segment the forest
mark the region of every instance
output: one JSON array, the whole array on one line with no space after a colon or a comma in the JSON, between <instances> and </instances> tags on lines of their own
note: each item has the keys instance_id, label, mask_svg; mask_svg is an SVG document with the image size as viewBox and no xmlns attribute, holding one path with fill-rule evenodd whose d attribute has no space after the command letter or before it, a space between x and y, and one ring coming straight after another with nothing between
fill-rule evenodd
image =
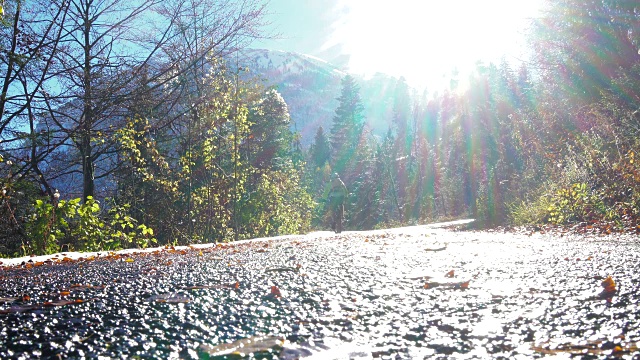
<instances>
[{"instance_id":1,"label":"forest","mask_svg":"<svg viewBox=\"0 0 640 360\"><path fill-rule=\"evenodd\" d=\"M608 233L618 231L640 231L640 168L635 160L640 128L640 5L631 0L549 0L527 30L531 58L516 65L507 61L486 64L479 61L473 74L452 78L448 90L420 93L410 88L403 78L396 80L391 126L384 137L374 136L366 120L357 78L345 75L331 127L319 128L310 147L302 147L281 94L246 74L248 70L238 65L236 53L254 40L270 36L265 30L266 5L262 1L118 0L4 0L0 17L0 254L10 256L84 250L92 251L156 245L219 242L330 229L326 201L332 175L337 172L349 191L345 215L346 230L362 230L467 217L474 218L482 226L575 225ZM426 45L429 37L412 34Z\"/></svg>"}]
</instances>

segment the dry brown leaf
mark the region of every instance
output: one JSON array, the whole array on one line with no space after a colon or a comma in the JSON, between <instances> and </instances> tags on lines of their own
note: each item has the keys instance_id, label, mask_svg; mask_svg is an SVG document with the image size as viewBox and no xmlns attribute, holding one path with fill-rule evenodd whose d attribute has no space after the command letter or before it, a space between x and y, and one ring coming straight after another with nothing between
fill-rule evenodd
<instances>
[{"instance_id":1,"label":"dry brown leaf","mask_svg":"<svg viewBox=\"0 0 640 360\"><path fill-rule=\"evenodd\" d=\"M604 292L611 293L617 292L616 291L616 284L614 280L613 280L611 276L609 276L603 281L602 281L601 285L604 289Z\"/></svg>"},{"instance_id":2,"label":"dry brown leaf","mask_svg":"<svg viewBox=\"0 0 640 360\"><path fill-rule=\"evenodd\" d=\"M282 297L282 295L278 287L276 286L271 286L270 295L274 296L275 297Z\"/></svg>"}]
</instances>

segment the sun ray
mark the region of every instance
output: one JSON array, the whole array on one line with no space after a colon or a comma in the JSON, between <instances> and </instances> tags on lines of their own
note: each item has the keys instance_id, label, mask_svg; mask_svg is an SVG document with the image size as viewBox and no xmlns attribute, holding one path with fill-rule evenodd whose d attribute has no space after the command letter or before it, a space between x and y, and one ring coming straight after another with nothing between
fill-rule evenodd
<instances>
[{"instance_id":1,"label":"sun ray","mask_svg":"<svg viewBox=\"0 0 640 360\"><path fill-rule=\"evenodd\" d=\"M540 5L538 1L518 2L502 0L414 1L410 0L378 1L342 0L336 8L336 12L342 14L335 23L332 35L325 44L325 48L341 44L344 51L350 55L349 67L352 72L367 75L382 72L397 76L404 76L413 87L441 87L448 84L452 71L457 70L463 78L473 68L478 60L497 61L503 56L516 56L525 49L521 39L528 20L534 16Z\"/></svg>"}]
</instances>

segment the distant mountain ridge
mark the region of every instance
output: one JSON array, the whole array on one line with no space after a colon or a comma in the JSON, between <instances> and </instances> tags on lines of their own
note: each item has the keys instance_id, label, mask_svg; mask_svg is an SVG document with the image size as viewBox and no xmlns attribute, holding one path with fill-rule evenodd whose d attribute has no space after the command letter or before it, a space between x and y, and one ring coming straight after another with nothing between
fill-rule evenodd
<instances>
[{"instance_id":1,"label":"distant mountain ridge","mask_svg":"<svg viewBox=\"0 0 640 360\"><path fill-rule=\"evenodd\" d=\"M274 86L281 94L288 105L292 123L292 130L300 132L303 146L308 146L313 140L316 131L321 125L327 132L331 127L341 90L341 80L347 73L338 67L321 59L312 56L289 52L260 49L247 49L242 51L239 61L242 66L248 68L250 76L262 78L267 86ZM393 95L397 79L387 75L379 73L370 78L365 79L361 76L354 75L360 87L360 94L363 102L366 121L372 132L377 135L384 135L389 127L393 105Z\"/></svg>"}]
</instances>

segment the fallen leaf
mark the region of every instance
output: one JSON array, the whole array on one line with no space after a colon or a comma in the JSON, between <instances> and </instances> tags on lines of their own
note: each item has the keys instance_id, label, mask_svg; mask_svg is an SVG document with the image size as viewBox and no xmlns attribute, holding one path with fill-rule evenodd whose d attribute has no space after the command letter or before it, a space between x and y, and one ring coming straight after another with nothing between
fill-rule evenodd
<instances>
[{"instance_id":1,"label":"fallen leaf","mask_svg":"<svg viewBox=\"0 0 640 360\"><path fill-rule=\"evenodd\" d=\"M436 248L427 248L424 250L430 252L434 252L443 251L447 249L447 248L445 245L444 247Z\"/></svg>"},{"instance_id":2,"label":"fallen leaf","mask_svg":"<svg viewBox=\"0 0 640 360\"><path fill-rule=\"evenodd\" d=\"M127 258L127 259L123 261L130 263L134 262L134 259L130 258Z\"/></svg>"},{"instance_id":3,"label":"fallen leaf","mask_svg":"<svg viewBox=\"0 0 640 360\"><path fill-rule=\"evenodd\" d=\"M0 297L0 303L7 303L14 302L18 301L22 299L22 297L9 297L11 298Z\"/></svg>"},{"instance_id":4,"label":"fallen leaf","mask_svg":"<svg viewBox=\"0 0 640 360\"><path fill-rule=\"evenodd\" d=\"M640 349L635 345L630 344L622 346L621 345L617 345L612 349L605 345L606 341L604 340L598 340L596 341L590 341L585 344L563 344L551 347L547 344L542 344L539 346L531 346L532 350L544 354L551 355L568 354L581 356L588 355L604 355L612 353L618 354L624 352L634 353Z\"/></svg>"},{"instance_id":5,"label":"fallen leaf","mask_svg":"<svg viewBox=\"0 0 640 360\"><path fill-rule=\"evenodd\" d=\"M33 310L38 309L42 306L38 305L16 305L10 307L6 309L0 310L0 314L19 313Z\"/></svg>"},{"instance_id":6,"label":"fallen leaf","mask_svg":"<svg viewBox=\"0 0 640 360\"><path fill-rule=\"evenodd\" d=\"M267 352L275 348L281 348L284 343L284 339L279 337L269 336L255 336L253 337L245 338L229 343L225 343L214 346L200 345L200 349L212 356L237 355L244 356L256 353Z\"/></svg>"},{"instance_id":7,"label":"fallen leaf","mask_svg":"<svg viewBox=\"0 0 640 360\"><path fill-rule=\"evenodd\" d=\"M148 298L147 297L147 301L153 301L161 303L173 303L171 304L180 303L186 303L190 302L190 298L188 296L180 294L172 293L165 293L167 294L162 294L154 295Z\"/></svg>"},{"instance_id":8,"label":"fallen leaf","mask_svg":"<svg viewBox=\"0 0 640 360\"><path fill-rule=\"evenodd\" d=\"M71 289L76 290L87 290L91 289L100 290L104 289L106 287L103 285L99 286L85 285L78 284L74 284L70 286L70 291Z\"/></svg>"},{"instance_id":9,"label":"fallen leaf","mask_svg":"<svg viewBox=\"0 0 640 360\"><path fill-rule=\"evenodd\" d=\"M448 273L444 276L448 278L452 278L456 275L455 274L454 270L452 270L448 272Z\"/></svg>"},{"instance_id":10,"label":"fallen leaf","mask_svg":"<svg viewBox=\"0 0 640 360\"><path fill-rule=\"evenodd\" d=\"M185 286L181 287L181 289L186 290L193 290L206 289L215 288L214 286L200 285L197 285L193 286Z\"/></svg>"},{"instance_id":11,"label":"fallen leaf","mask_svg":"<svg viewBox=\"0 0 640 360\"><path fill-rule=\"evenodd\" d=\"M604 289L605 292L615 292L616 290L616 285L614 281L611 276L609 276L604 280L602 281L601 285Z\"/></svg>"},{"instance_id":12,"label":"fallen leaf","mask_svg":"<svg viewBox=\"0 0 640 360\"><path fill-rule=\"evenodd\" d=\"M186 286L185 286L180 289L188 290L209 289L238 289L239 287L239 282L234 282L236 283L228 284L204 285Z\"/></svg>"},{"instance_id":13,"label":"fallen leaf","mask_svg":"<svg viewBox=\"0 0 640 360\"><path fill-rule=\"evenodd\" d=\"M468 289L470 282L471 281L459 282L444 282L444 283L432 281L433 282L428 282L423 285L423 289L428 289L438 287L446 288L451 289L460 289L464 290Z\"/></svg>"},{"instance_id":14,"label":"fallen leaf","mask_svg":"<svg viewBox=\"0 0 640 360\"><path fill-rule=\"evenodd\" d=\"M605 298L609 304L612 300L613 295L615 295L617 288L616 290L616 285L614 280L609 276L604 280L602 281L601 286L605 289L599 294L599 298Z\"/></svg>"},{"instance_id":15,"label":"fallen leaf","mask_svg":"<svg viewBox=\"0 0 640 360\"><path fill-rule=\"evenodd\" d=\"M282 349L278 355L278 359L287 360L301 359L305 358L312 359L368 359L385 358L388 354L385 350L375 351L369 347L364 345L357 345L336 339L326 337L321 341L306 340L300 343L290 342L286 342L282 345Z\"/></svg>"},{"instance_id":16,"label":"fallen leaf","mask_svg":"<svg viewBox=\"0 0 640 360\"><path fill-rule=\"evenodd\" d=\"M441 283L437 282L428 282L424 284L423 288L427 289L437 287L441 285Z\"/></svg>"},{"instance_id":17,"label":"fallen leaf","mask_svg":"<svg viewBox=\"0 0 640 360\"><path fill-rule=\"evenodd\" d=\"M423 276L410 277L409 280L428 280L434 277L427 275L425 275Z\"/></svg>"},{"instance_id":18,"label":"fallen leaf","mask_svg":"<svg viewBox=\"0 0 640 360\"><path fill-rule=\"evenodd\" d=\"M271 286L270 295L274 296L275 297L282 297L282 295L278 287L276 286Z\"/></svg>"},{"instance_id":19,"label":"fallen leaf","mask_svg":"<svg viewBox=\"0 0 640 360\"><path fill-rule=\"evenodd\" d=\"M298 266L297 268L291 267L279 267L277 268L270 268L265 270L265 272L287 272L285 271L297 272L299 268Z\"/></svg>"},{"instance_id":20,"label":"fallen leaf","mask_svg":"<svg viewBox=\"0 0 640 360\"><path fill-rule=\"evenodd\" d=\"M85 301L81 299L76 299L74 300L60 300L44 302L42 305L46 307L61 306L70 305L74 305L84 303Z\"/></svg>"}]
</instances>

